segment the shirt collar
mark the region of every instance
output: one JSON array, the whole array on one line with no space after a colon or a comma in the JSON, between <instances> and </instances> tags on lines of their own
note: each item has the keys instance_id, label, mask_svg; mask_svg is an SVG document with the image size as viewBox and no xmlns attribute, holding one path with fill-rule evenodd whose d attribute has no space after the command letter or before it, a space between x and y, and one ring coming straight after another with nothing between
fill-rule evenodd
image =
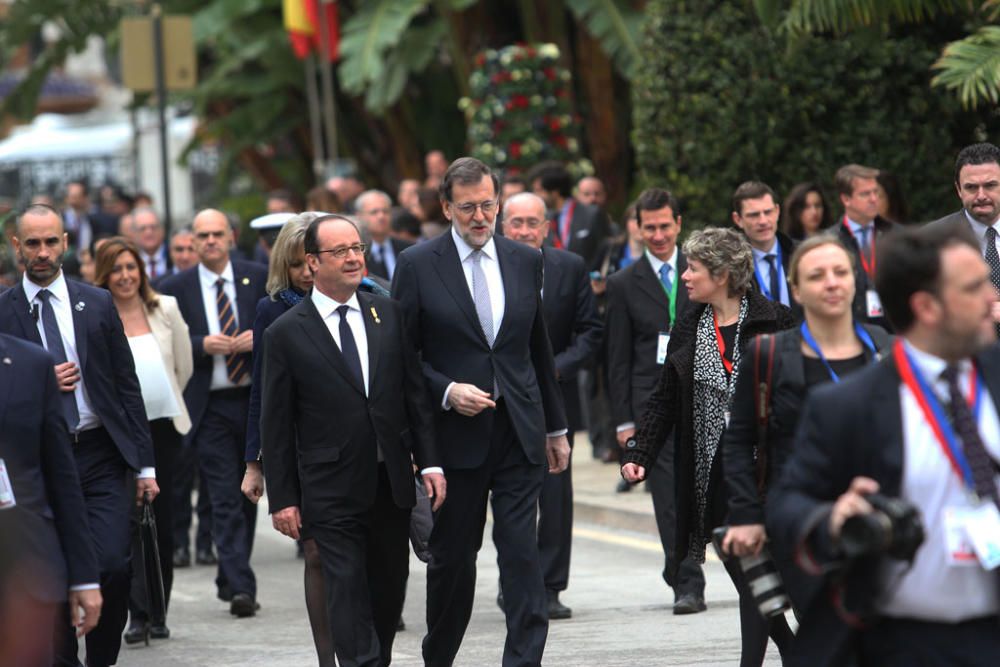
<instances>
[{"instance_id":1,"label":"shirt collar","mask_svg":"<svg viewBox=\"0 0 1000 667\"><path fill-rule=\"evenodd\" d=\"M198 270L200 279L204 287L215 288L218 278L221 277L228 283L234 283L234 276L231 262L227 262L226 266L220 274L216 274L210 270L201 263L198 264Z\"/></svg>"},{"instance_id":2,"label":"shirt collar","mask_svg":"<svg viewBox=\"0 0 1000 667\"><path fill-rule=\"evenodd\" d=\"M845 215L845 218L851 231L855 234L859 233L862 228L874 229L874 219L867 225L863 225L851 219Z\"/></svg>"},{"instance_id":3,"label":"shirt collar","mask_svg":"<svg viewBox=\"0 0 1000 667\"><path fill-rule=\"evenodd\" d=\"M669 259L665 262L657 258L646 248L644 251L645 256L652 266L654 273L658 276L661 268L665 263L671 267L671 279L676 279L677 267L678 249L676 245Z\"/></svg>"},{"instance_id":4,"label":"shirt collar","mask_svg":"<svg viewBox=\"0 0 1000 667\"><path fill-rule=\"evenodd\" d=\"M356 310L360 312L360 305L357 296L357 292L353 293L346 303L341 303L330 297L324 294L314 285L310 296L321 317L324 321L332 315L341 305L346 305L352 310Z\"/></svg>"},{"instance_id":5,"label":"shirt collar","mask_svg":"<svg viewBox=\"0 0 1000 667\"><path fill-rule=\"evenodd\" d=\"M941 375L948 365L947 361L929 353L918 349L904 338L904 346L912 361L923 378L930 384L935 385L942 380ZM971 362L968 358L957 363L960 376L968 372L971 366Z\"/></svg>"},{"instance_id":6,"label":"shirt collar","mask_svg":"<svg viewBox=\"0 0 1000 667\"><path fill-rule=\"evenodd\" d=\"M776 235L771 248L767 251L761 251L755 247L751 246L752 251L755 261L759 263L768 255L777 255L778 240Z\"/></svg>"},{"instance_id":7,"label":"shirt collar","mask_svg":"<svg viewBox=\"0 0 1000 667\"><path fill-rule=\"evenodd\" d=\"M50 293L58 301L68 304L69 302L68 286L63 272L61 269L54 281L46 287L39 286L28 279L27 272L22 276L22 286L25 292L26 298L28 303L34 302L37 298L38 293L43 289L47 289Z\"/></svg>"},{"instance_id":8,"label":"shirt collar","mask_svg":"<svg viewBox=\"0 0 1000 667\"><path fill-rule=\"evenodd\" d=\"M987 225L977 220L971 216L967 210L963 208L963 213L970 224L974 233L976 234L980 242L984 240L987 229L990 227L994 228L1000 234L1000 217L991 225Z\"/></svg>"},{"instance_id":9,"label":"shirt collar","mask_svg":"<svg viewBox=\"0 0 1000 667\"><path fill-rule=\"evenodd\" d=\"M464 263L474 250L474 249L465 242L458 233L454 223L451 227L451 233L459 256L460 262ZM492 236L481 249L482 253L491 259L496 259L495 241Z\"/></svg>"}]
</instances>

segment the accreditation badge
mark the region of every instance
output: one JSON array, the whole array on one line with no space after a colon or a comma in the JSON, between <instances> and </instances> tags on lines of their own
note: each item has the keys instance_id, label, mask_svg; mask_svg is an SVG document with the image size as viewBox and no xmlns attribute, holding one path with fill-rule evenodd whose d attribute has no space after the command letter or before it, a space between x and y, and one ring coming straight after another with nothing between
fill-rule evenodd
<instances>
[{"instance_id":1,"label":"accreditation badge","mask_svg":"<svg viewBox=\"0 0 1000 667\"><path fill-rule=\"evenodd\" d=\"M10 509L16 505L15 499L12 486L4 460L0 458L0 510Z\"/></svg>"},{"instance_id":2,"label":"accreditation badge","mask_svg":"<svg viewBox=\"0 0 1000 667\"><path fill-rule=\"evenodd\" d=\"M875 289L868 289L866 292L866 310L868 318L879 318L884 316L884 312L879 295Z\"/></svg>"},{"instance_id":3,"label":"accreditation badge","mask_svg":"<svg viewBox=\"0 0 1000 667\"><path fill-rule=\"evenodd\" d=\"M970 511L965 525L966 537L971 544L980 564L987 570L992 570L1000 565L1000 511L992 501L986 500Z\"/></svg>"},{"instance_id":4,"label":"accreditation badge","mask_svg":"<svg viewBox=\"0 0 1000 667\"><path fill-rule=\"evenodd\" d=\"M971 566L978 566L979 562L972 543L968 536L967 528L976 510L975 508L960 506L947 506L944 510L943 516L947 554L947 561L950 566L966 567Z\"/></svg>"},{"instance_id":5,"label":"accreditation badge","mask_svg":"<svg viewBox=\"0 0 1000 667\"><path fill-rule=\"evenodd\" d=\"M659 366L665 363L667 356L667 351L670 339L670 332L666 331L661 331L658 335L657 343L656 362Z\"/></svg>"}]
</instances>

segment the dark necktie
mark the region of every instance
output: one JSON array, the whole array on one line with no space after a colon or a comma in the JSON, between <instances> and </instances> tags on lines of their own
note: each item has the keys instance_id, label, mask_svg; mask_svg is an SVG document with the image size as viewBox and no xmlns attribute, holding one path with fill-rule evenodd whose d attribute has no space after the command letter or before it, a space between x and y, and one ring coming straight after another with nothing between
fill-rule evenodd
<instances>
[{"instance_id":1,"label":"dark necktie","mask_svg":"<svg viewBox=\"0 0 1000 667\"><path fill-rule=\"evenodd\" d=\"M51 291L44 289L37 294L43 305L41 317L46 340L46 348L53 357L57 365L68 361L66 351L50 299ZM80 417L74 392L60 392L63 405L63 410L70 432L76 432L80 421Z\"/></svg>"},{"instance_id":2,"label":"dark necktie","mask_svg":"<svg viewBox=\"0 0 1000 667\"><path fill-rule=\"evenodd\" d=\"M365 385L361 363L360 356L353 333L346 319L349 310L349 306L345 305L341 305L336 310L340 317L339 330L342 355L349 369L354 377L357 381L359 386L365 389Z\"/></svg>"},{"instance_id":3,"label":"dark necktie","mask_svg":"<svg viewBox=\"0 0 1000 667\"><path fill-rule=\"evenodd\" d=\"M984 258L990 269L991 282L1000 291L1000 255L997 250L997 231L992 227L987 227L985 237L985 249Z\"/></svg>"},{"instance_id":4,"label":"dark necktie","mask_svg":"<svg viewBox=\"0 0 1000 667\"><path fill-rule=\"evenodd\" d=\"M237 336L239 332L231 302L224 289L225 279L220 277L216 282L217 294L216 298L218 315L221 334L232 337ZM225 361L228 379L234 384L239 385L247 376L249 368L246 362L246 354L232 353L226 356Z\"/></svg>"},{"instance_id":5,"label":"dark necktie","mask_svg":"<svg viewBox=\"0 0 1000 667\"><path fill-rule=\"evenodd\" d=\"M773 301L781 303L781 293L779 283L779 277L775 254L767 254L764 258L768 263L770 271L770 297Z\"/></svg>"},{"instance_id":6,"label":"dark necktie","mask_svg":"<svg viewBox=\"0 0 1000 667\"><path fill-rule=\"evenodd\" d=\"M948 365L941 376L948 384L950 401L949 414L958 437L962 444L963 452L971 470L976 493L982 499L991 498L994 503L1000 506L995 479L996 466L983 444L974 416L958 385L958 365Z\"/></svg>"}]
</instances>

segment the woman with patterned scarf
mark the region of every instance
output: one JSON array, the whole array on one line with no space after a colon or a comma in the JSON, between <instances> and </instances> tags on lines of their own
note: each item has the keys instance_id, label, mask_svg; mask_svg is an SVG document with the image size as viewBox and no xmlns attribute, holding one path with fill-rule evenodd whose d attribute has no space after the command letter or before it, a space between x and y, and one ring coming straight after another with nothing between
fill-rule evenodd
<instances>
[{"instance_id":1,"label":"woman with patterned scarf","mask_svg":"<svg viewBox=\"0 0 1000 667\"><path fill-rule=\"evenodd\" d=\"M326 213L305 212L288 219L281 229L274 243L270 257L268 278L266 288L268 295L258 303L254 324L253 377L248 415L246 457L247 467L241 489L250 501L256 503L263 495L264 485L260 452L260 433L259 422L261 406L262 352L264 333L268 326L308 295L314 281L305 261L304 237L310 222ZM306 605L320 667L334 667L334 649L329 632L325 585L318 549L314 540L308 536L308 528L303 526L300 544L305 562L305 587ZM389 291L366 276L358 289L388 296Z\"/></svg>"},{"instance_id":2,"label":"woman with patterned scarf","mask_svg":"<svg viewBox=\"0 0 1000 667\"><path fill-rule=\"evenodd\" d=\"M673 329L662 373L634 438L626 443L621 474L629 482L642 481L673 430L675 451L676 541L670 564L675 568L687 556L702 564L713 527L725 524L727 505L720 442L728 422L742 352L755 335L792 328L796 323L788 308L763 296L754 286L752 249L744 236L735 230L712 228L694 232L682 246L689 266L681 278L694 305ZM752 663L764 638L758 636L759 621L741 616L744 666ZM774 623L770 632L782 651L792 636L786 624ZM745 590L739 565L733 560L725 565L738 590Z\"/></svg>"}]
</instances>

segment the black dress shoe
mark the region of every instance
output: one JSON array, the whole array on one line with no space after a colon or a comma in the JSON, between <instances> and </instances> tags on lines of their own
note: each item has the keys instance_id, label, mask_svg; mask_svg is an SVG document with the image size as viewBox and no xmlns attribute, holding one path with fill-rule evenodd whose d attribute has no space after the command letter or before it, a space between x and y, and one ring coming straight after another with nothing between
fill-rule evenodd
<instances>
[{"instance_id":1,"label":"black dress shoe","mask_svg":"<svg viewBox=\"0 0 1000 667\"><path fill-rule=\"evenodd\" d=\"M190 551L185 547L180 547L175 549L173 555L173 568L183 568L190 567L191 563Z\"/></svg>"},{"instance_id":2,"label":"black dress shoe","mask_svg":"<svg viewBox=\"0 0 1000 667\"><path fill-rule=\"evenodd\" d=\"M231 602L233 598L233 593L231 589L228 584L220 584L217 588L217 598L224 602Z\"/></svg>"},{"instance_id":3,"label":"black dress shoe","mask_svg":"<svg viewBox=\"0 0 1000 667\"><path fill-rule=\"evenodd\" d=\"M255 615L256 611L259 607L251 596L245 593L237 593L233 595L230 605L230 613L239 618L251 617Z\"/></svg>"},{"instance_id":4,"label":"black dress shoe","mask_svg":"<svg viewBox=\"0 0 1000 667\"><path fill-rule=\"evenodd\" d=\"M168 639L170 636L170 629L164 624L156 624L150 626L149 635L151 639Z\"/></svg>"},{"instance_id":5,"label":"black dress shoe","mask_svg":"<svg viewBox=\"0 0 1000 667\"><path fill-rule=\"evenodd\" d=\"M504 596L502 590L498 590L496 601L497 605L502 612L505 612L504 600Z\"/></svg>"},{"instance_id":6,"label":"black dress shoe","mask_svg":"<svg viewBox=\"0 0 1000 667\"><path fill-rule=\"evenodd\" d=\"M397 632L401 632L406 630L406 625L401 615L400 617L397 624L397 629L396 627Z\"/></svg>"},{"instance_id":7,"label":"black dress shoe","mask_svg":"<svg viewBox=\"0 0 1000 667\"><path fill-rule=\"evenodd\" d=\"M550 620L559 620L572 618L572 610L560 602L558 591L549 590L547 593L547 601L548 615Z\"/></svg>"},{"instance_id":8,"label":"black dress shoe","mask_svg":"<svg viewBox=\"0 0 1000 667\"><path fill-rule=\"evenodd\" d=\"M124 640L127 645L134 645L144 642L148 647L150 636L150 624L142 622L132 622L124 634Z\"/></svg>"},{"instance_id":9,"label":"black dress shoe","mask_svg":"<svg viewBox=\"0 0 1000 667\"><path fill-rule=\"evenodd\" d=\"M214 565L218 563L216 556L211 548L201 550L197 550L195 561L197 565Z\"/></svg>"},{"instance_id":10,"label":"black dress shoe","mask_svg":"<svg viewBox=\"0 0 1000 667\"><path fill-rule=\"evenodd\" d=\"M673 611L673 615L684 615L693 614L705 611L707 608L703 597L692 593L685 593L680 596L674 604Z\"/></svg>"}]
</instances>

